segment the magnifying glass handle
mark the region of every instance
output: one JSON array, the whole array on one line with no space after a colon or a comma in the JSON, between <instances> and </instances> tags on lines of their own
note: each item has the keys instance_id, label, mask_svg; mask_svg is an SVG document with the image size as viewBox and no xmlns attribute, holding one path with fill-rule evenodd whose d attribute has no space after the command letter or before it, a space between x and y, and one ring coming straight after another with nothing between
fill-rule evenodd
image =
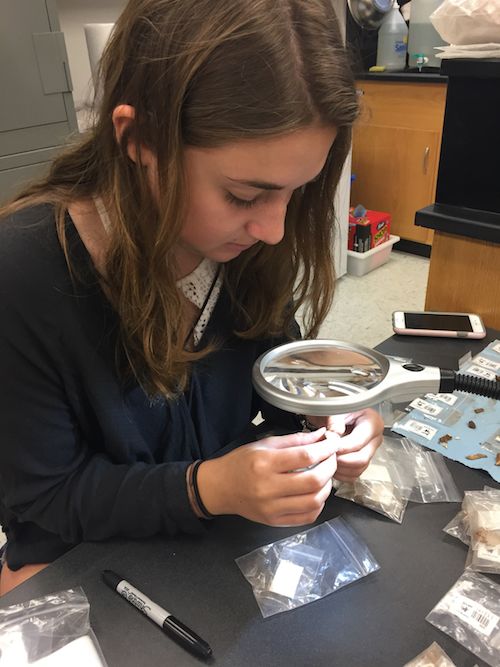
<instances>
[{"instance_id":1,"label":"magnifying glass handle","mask_svg":"<svg viewBox=\"0 0 500 667\"><path fill-rule=\"evenodd\" d=\"M459 391L487 397L495 399L500 399L500 381L490 380L476 376L458 373L452 370L440 369L441 376L440 393L450 393L454 391Z\"/></svg>"},{"instance_id":2,"label":"magnifying glass handle","mask_svg":"<svg viewBox=\"0 0 500 667\"><path fill-rule=\"evenodd\" d=\"M456 371L412 363L402 363L391 360L389 373L378 387L373 388L373 394L376 390L380 399L396 400L400 402L411 400L420 394L429 393L451 393L455 391L459 391L500 400L500 382L475 376L458 373Z\"/></svg>"}]
</instances>

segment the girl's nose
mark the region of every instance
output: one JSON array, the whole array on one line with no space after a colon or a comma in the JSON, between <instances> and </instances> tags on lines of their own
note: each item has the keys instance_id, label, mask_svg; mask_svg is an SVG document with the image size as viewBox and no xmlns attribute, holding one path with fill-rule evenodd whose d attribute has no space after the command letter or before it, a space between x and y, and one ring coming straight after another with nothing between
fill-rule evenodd
<instances>
[{"instance_id":1,"label":"girl's nose","mask_svg":"<svg viewBox=\"0 0 500 667\"><path fill-rule=\"evenodd\" d=\"M287 203L283 201L276 201L266 205L265 207L261 207L253 219L247 223L246 228L247 233L257 240L270 245L278 244L283 239L285 228L285 222L287 207Z\"/></svg>"}]
</instances>

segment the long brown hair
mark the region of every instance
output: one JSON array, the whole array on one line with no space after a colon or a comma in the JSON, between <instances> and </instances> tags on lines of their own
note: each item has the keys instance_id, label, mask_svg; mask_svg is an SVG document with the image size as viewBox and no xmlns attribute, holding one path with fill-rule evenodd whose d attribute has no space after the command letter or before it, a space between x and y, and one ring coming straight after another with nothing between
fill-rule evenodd
<instances>
[{"instance_id":1,"label":"long brown hair","mask_svg":"<svg viewBox=\"0 0 500 667\"><path fill-rule=\"evenodd\" d=\"M26 188L2 214L43 201L55 204L60 238L64 248L64 214L70 202L101 195L106 202L111 221L111 236L106 261L107 290L121 321L121 344L133 372L150 392L171 396L187 384L189 363L206 351L188 352L184 346L186 328L175 273L174 249L183 223L186 187L183 168L184 146L214 147L238 140L286 134L317 123L338 127L338 134L319 179L295 192L288 207L283 240L276 247L258 244L225 266L225 282L234 302L239 336L251 338L286 332L299 306L307 310L306 336L315 336L330 307L334 290L333 241L335 222L333 200L351 140L351 126L358 112L354 86L331 0L131 0L117 21L101 61L95 121L89 131L54 161L48 177ZM127 144L152 147L158 160L159 194L155 201L142 166L127 157ZM116 142L112 120L113 109L124 102L136 109L133 130Z\"/></svg>"}]
</instances>

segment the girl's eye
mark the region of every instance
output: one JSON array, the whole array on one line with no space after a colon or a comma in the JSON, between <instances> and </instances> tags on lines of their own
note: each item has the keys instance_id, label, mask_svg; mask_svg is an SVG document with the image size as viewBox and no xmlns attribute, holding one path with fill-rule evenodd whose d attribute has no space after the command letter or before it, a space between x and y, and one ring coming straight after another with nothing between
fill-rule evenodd
<instances>
[{"instance_id":1,"label":"girl's eye","mask_svg":"<svg viewBox=\"0 0 500 667\"><path fill-rule=\"evenodd\" d=\"M257 203L257 198L251 200L247 200L239 198L235 196L230 192L226 192L226 196L225 197L228 202L233 205L242 208L250 208Z\"/></svg>"}]
</instances>

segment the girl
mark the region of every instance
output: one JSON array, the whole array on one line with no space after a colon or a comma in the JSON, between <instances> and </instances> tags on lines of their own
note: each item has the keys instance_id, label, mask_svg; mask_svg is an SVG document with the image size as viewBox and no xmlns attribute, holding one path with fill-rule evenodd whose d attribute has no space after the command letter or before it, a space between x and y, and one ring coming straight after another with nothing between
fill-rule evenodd
<instances>
[{"instance_id":1,"label":"girl","mask_svg":"<svg viewBox=\"0 0 500 667\"><path fill-rule=\"evenodd\" d=\"M382 422L371 409L343 418L315 419L317 430L301 433L297 417L266 405L252 390L251 371L255 359L267 349L299 335L294 316L300 306L307 311L304 335L314 338L331 304L334 284L332 246L334 223L333 202L357 112L355 90L330 0L132 0L119 18L102 59L98 111L92 128L54 162L47 178L26 188L2 213L0 228L0 374L1 380L0 519L7 536L0 591L7 591L81 541L201 531L204 518L231 513L271 525L301 525L315 521L331 491L331 478L352 480L364 470L381 440ZM266 421L259 431L249 425L260 409ZM285 435L263 436L270 428ZM325 426L338 435L326 439Z\"/></svg>"}]
</instances>

